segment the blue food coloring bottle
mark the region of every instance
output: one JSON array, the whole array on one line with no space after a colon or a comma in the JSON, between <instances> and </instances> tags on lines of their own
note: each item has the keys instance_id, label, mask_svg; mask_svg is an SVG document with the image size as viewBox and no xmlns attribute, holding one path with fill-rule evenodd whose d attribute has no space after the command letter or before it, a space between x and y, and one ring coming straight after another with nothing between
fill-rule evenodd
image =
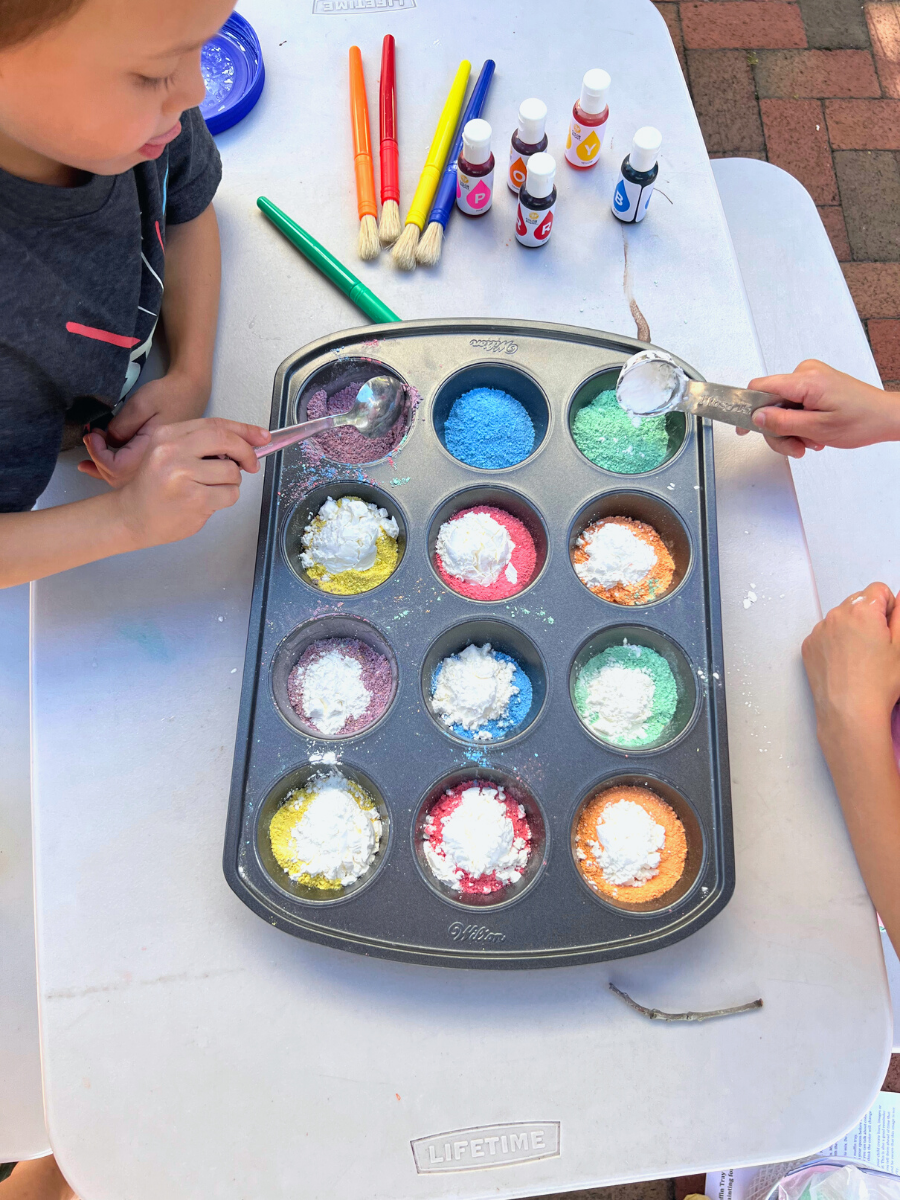
<instances>
[{"instance_id":1,"label":"blue food coloring bottle","mask_svg":"<svg viewBox=\"0 0 900 1200\"><path fill-rule=\"evenodd\" d=\"M615 188L611 206L613 214L621 221L631 223L642 221L645 217L658 172L658 153L662 138L661 133L653 127L647 126L638 130L634 137L632 150L621 165L620 176Z\"/></svg>"}]
</instances>

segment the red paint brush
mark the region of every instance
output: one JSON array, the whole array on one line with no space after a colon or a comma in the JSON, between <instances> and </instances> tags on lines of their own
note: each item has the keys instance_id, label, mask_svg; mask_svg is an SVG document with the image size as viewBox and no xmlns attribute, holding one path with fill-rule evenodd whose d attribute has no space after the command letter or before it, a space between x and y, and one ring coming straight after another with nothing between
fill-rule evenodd
<instances>
[{"instance_id":1,"label":"red paint brush","mask_svg":"<svg viewBox=\"0 0 900 1200\"><path fill-rule=\"evenodd\" d=\"M398 238L402 230L399 205L399 151L397 137L395 54L395 39L388 33L383 40L380 86L380 151L382 212L379 228L380 241L386 246L393 244Z\"/></svg>"}]
</instances>

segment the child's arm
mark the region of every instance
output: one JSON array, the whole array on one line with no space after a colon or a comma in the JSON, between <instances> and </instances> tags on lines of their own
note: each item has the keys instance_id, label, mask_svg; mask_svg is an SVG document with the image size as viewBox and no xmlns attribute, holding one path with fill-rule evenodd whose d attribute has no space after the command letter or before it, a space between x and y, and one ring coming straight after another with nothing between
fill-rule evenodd
<instances>
[{"instance_id":1,"label":"child's arm","mask_svg":"<svg viewBox=\"0 0 900 1200\"><path fill-rule=\"evenodd\" d=\"M95 431L84 440L92 460L79 464L79 469L118 488L134 476L147 445L147 435L157 426L199 417L206 408L210 392L221 273L218 228L214 210L211 204L199 216L190 221L167 228L165 290L161 312L170 355L168 374L137 389L104 432Z\"/></svg>"},{"instance_id":2,"label":"child's arm","mask_svg":"<svg viewBox=\"0 0 900 1200\"><path fill-rule=\"evenodd\" d=\"M771 392L783 399L804 405L802 410L771 406L758 410L753 420L773 449L787 456L801 458L807 449L820 450L825 446L853 448L884 441L900 440L900 395L883 391L836 370L817 360L805 360L790 375L775 375L752 380L748 385L750 389Z\"/></svg>"},{"instance_id":3,"label":"child's arm","mask_svg":"<svg viewBox=\"0 0 900 1200\"><path fill-rule=\"evenodd\" d=\"M121 488L87 500L44 510L0 514L0 588L37 579L123 552L181 540L197 532L215 511L235 504L239 494L242 470L255 474L260 464L252 448L269 442L269 430L228 420L208 419L158 427L148 435L148 444L135 476Z\"/></svg>"},{"instance_id":4,"label":"child's arm","mask_svg":"<svg viewBox=\"0 0 900 1200\"><path fill-rule=\"evenodd\" d=\"M900 857L900 777L891 738L891 712L900 694L900 605L885 584L876 582L832 610L803 643L803 657L816 706L819 743L828 762L863 878L895 948L900 952L900 879L896 870Z\"/></svg>"}]
</instances>

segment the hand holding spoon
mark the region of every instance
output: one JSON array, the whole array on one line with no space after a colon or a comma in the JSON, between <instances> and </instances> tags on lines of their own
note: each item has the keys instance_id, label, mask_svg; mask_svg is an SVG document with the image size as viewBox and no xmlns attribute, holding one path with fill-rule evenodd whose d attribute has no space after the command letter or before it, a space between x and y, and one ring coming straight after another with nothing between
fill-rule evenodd
<instances>
[{"instance_id":1,"label":"hand holding spoon","mask_svg":"<svg viewBox=\"0 0 900 1200\"><path fill-rule=\"evenodd\" d=\"M272 441L254 451L261 458L315 435L340 426L351 425L366 437L379 437L389 432L401 414L406 396L405 385L390 376L377 376L364 383L349 411L304 422L272 431Z\"/></svg>"}]
</instances>

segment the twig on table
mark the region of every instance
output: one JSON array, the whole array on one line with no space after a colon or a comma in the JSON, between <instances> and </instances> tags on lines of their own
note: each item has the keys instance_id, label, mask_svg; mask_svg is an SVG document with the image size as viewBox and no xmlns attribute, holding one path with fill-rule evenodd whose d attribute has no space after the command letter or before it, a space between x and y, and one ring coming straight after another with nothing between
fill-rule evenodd
<instances>
[{"instance_id":1,"label":"twig on table","mask_svg":"<svg viewBox=\"0 0 900 1200\"><path fill-rule=\"evenodd\" d=\"M737 1006L707 1011L690 1011L679 1013L669 1013L656 1008L648 1008L638 1003L629 995L610 982L609 987L612 992L618 996L630 1007L651 1020L680 1021L696 1022L738 1014L763 1007L763 999L759 999Z\"/></svg>"}]
</instances>

